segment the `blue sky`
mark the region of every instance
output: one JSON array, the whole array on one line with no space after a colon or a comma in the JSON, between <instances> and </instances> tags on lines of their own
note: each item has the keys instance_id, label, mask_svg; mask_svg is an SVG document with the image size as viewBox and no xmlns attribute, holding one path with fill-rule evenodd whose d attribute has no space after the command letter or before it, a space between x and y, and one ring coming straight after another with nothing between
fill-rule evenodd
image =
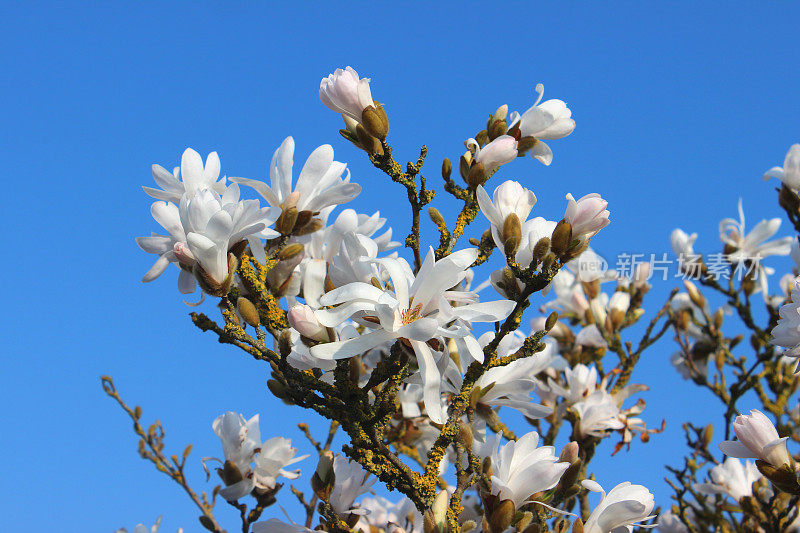
<instances>
[{"instance_id":1,"label":"blue sky","mask_svg":"<svg viewBox=\"0 0 800 533\"><path fill-rule=\"evenodd\" d=\"M378 209L393 220L398 236L407 230L405 196L336 133L341 120L317 101L318 80L337 66L351 65L373 80L373 96L386 104L397 158L412 159L423 142L430 148L428 180L437 185L440 159L456 156L499 103L523 110L533 102L535 83L545 82L545 97L567 100L578 126L569 138L551 143L556 158L549 168L527 159L507 165L498 177L519 180L539 197L536 214L557 219L563 211L565 193L601 192L609 201L613 222L592 244L604 254L668 252L668 234L677 225L700 233L699 250L716 252L718 219L735 215L737 198L743 197L750 223L776 215L774 185L760 182L762 171L781 162L790 144L800 141L796 25L800 11L796 2L735 2L700 8L696 2L520 3L308 3L301 8L255 2L120 3L1 2L0 156L13 197L2 211L5 255L1 273L11 293L0 313L3 343L0 505L7 530L109 531L164 516L165 531L197 530L196 513L178 489L138 458L129 423L99 389L99 375L112 374L125 398L143 406L145 418L160 418L166 427L168 447L177 451L194 441L194 458L221 453L209 424L223 410L262 414L262 434L288 436L308 451L295 423L317 419L267 397L265 368L195 329L175 288L174 269L149 286L138 282L153 260L136 247L132 238L157 229L140 186L151 184L150 164L172 167L188 145L204 154L217 149L224 173L263 179L269 156L287 134L297 139L296 162L320 144L329 143L365 190L352 206L364 212ZM628 480L648 485L661 503L669 502L662 464L681 460L680 422L707 420L714 401L680 380L667 361L673 348L665 341L647 353L635 380L651 385L645 418L654 425L667 418L667 432L609 461L610 446L601 449L596 470L604 486ZM675 280L655 286L646 307L655 311ZM197 461L192 470L196 486L202 486L202 471ZM301 464L309 475L314 461Z\"/></svg>"}]
</instances>

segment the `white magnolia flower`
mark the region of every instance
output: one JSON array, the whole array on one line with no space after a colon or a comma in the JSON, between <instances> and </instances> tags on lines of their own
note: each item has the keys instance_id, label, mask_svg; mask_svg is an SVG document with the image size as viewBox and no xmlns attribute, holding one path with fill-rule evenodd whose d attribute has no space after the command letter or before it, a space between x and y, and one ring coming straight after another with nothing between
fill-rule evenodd
<instances>
[{"instance_id":1,"label":"white magnolia flower","mask_svg":"<svg viewBox=\"0 0 800 533\"><path fill-rule=\"evenodd\" d=\"M566 361L557 353L555 344L551 339L543 341L545 348L541 351L499 367L494 367L485 372L475 383L475 387L480 387L481 393L477 404L489 407L507 407L517 410L529 418L541 418L552 413L552 407L544 406L533 402L529 394L536 389L538 382L536 376L552 368L561 369L566 365ZM505 336L497 346L497 356L501 358L515 353L522 347L525 337L521 332L516 331ZM447 390L455 394L461 390L463 379L461 371L453 360L448 368L447 377ZM478 340L481 346L485 346L495 338L494 332L486 332Z\"/></svg>"},{"instance_id":2,"label":"white magnolia flower","mask_svg":"<svg viewBox=\"0 0 800 533\"><path fill-rule=\"evenodd\" d=\"M562 387L557 381L550 379L548 383L549 389L555 393L565 398L568 404L573 404L582 401L594 393L597 388L598 373L594 366L588 367L582 364L578 364L573 367L565 369L564 373L565 377L565 387Z\"/></svg>"},{"instance_id":3,"label":"white magnolia flower","mask_svg":"<svg viewBox=\"0 0 800 533\"><path fill-rule=\"evenodd\" d=\"M381 497L364 497L361 502L361 508L370 512L361 517L355 530L370 531L370 526L384 530L388 533L421 533L423 529L423 517L410 499L404 497L395 503Z\"/></svg>"},{"instance_id":4,"label":"white magnolia flower","mask_svg":"<svg viewBox=\"0 0 800 533\"><path fill-rule=\"evenodd\" d=\"M681 521L680 517L675 514L670 510L659 513L657 521L659 527L657 528L660 533L687 533L690 531L685 524Z\"/></svg>"},{"instance_id":5,"label":"white magnolia flower","mask_svg":"<svg viewBox=\"0 0 800 533\"><path fill-rule=\"evenodd\" d=\"M242 479L222 489L219 494L229 501L234 501L248 494L254 489L261 491L275 489L277 476L295 480L299 475L299 471L286 471L285 467L308 457L308 455L294 457L297 451L290 446L291 441L282 437L275 437L262 443L260 439L259 416L257 415L246 421L242 415L232 412L227 412L214 420L212 428L222 442L225 461L229 462L238 469Z\"/></svg>"},{"instance_id":6,"label":"white magnolia flower","mask_svg":"<svg viewBox=\"0 0 800 533\"><path fill-rule=\"evenodd\" d=\"M729 457L721 464L717 465L710 470L711 483L694 484L694 489L705 494L726 494L732 497L737 502L743 497L752 495L752 484L762 477L754 462L746 461L744 465L737 458Z\"/></svg>"},{"instance_id":7,"label":"white magnolia flower","mask_svg":"<svg viewBox=\"0 0 800 533\"><path fill-rule=\"evenodd\" d=\"M698 237L697 233L688 234L679 228L673 230L670 236L670 242L675 254L679 256L690 257L695 255L693 245Z\"/></svg>"},{"instance_id":8,"label":"white magnolia flower","mask_svg":"<svg viewBox=\"0 0 800 533\"><path fill-rule=\"evenodd\" d=\"M791 286L791 301L782 306L779 310L780 317L777 324L771 333L772 336L771 343L777 346L787 348L783 355L791 357L800 357L800 278L793 278Z\"/></svg>"},{"instance_id":9,"label":"white magnolia flower","mask_svg":"<svg viewBox=\"0 0 800 533\"><path fill-rule=\"evenodd\" d=\"M349 182L350 176L345 163L334 161L333 148L329 145L323 145L315 149L306 161L293 188L292 179L294 141L291 136L285 139L273 155L269 169L270 185L254 179L231 177L231 181L253 187L271 206L286 209L293 207L299 212L306 211L317 213L328 207L348 202L360 194L361 188L358 184ZM341 175L346 172L344 179Z\"/></svg>"},{"instance_id":10,"label":"white magnolia flower","mask_svg":"<svg viewBox=\"0 0 800 533\"><path fill-rule=\"evenodd\" d=\"M608 344L596 324L591 324L581 329L575 337L575 343L579 345L598 348L604 348L608 346Z\"/></svg>"},{"instance_id":11,"label":"white magnolia flower","mask_svg":"<svg viewBox=\"0 0 800 533\"><path fill-rule=\"evenodd\" d=\"M219 179L220 169L220 161L217 152L212 152L208 155L204 166L200 153L188 147L182 155L180 167L175 167L172 174L161 166L156 164L152 165L152 174L155 182L161 189L143 187L144 192L157 199L179 204L184 194L192 195L198 190L210 188L222 196L227 188L225 178Z\"/></svg>"},{"instance_id":12,"label":"white magnolia flower","mask_svg":"<svg viewBox=\"0 0 800 533\"><path fill-rule=\"evenodd\" d=\"M229 269L228 252L232 246L246 239L250 245L256 260L265 261L261 239L275 237L279 234L269 227L276 220L280 213L276 208L260 208L258 200L239 200L238 186L231 186L221 196L211 189L197 190L193 196L185 195L181 200L179 210L181 224L186 235L186 243L192 255L207 276L222 286L230 274Z\"/></svg>"},{"instance_id":13,"label":"white magnolia flower","mask_svg":"<svg viewBox=\"0 0 800 533\"><path fill-rule=\"evenodd\" d=\"M436 262L432 246L416 277L405 261L391 258L378 259L374 262L387 272L391 280L391 290L362 282L355 282L332 290L320 298L321 305L337 307L316 311L319 322L327 327L333 327L351 318L370 330L356 338L317 345L311 348L311 355L324 359L339 359L352 357L394 339L406 339L414 351L424 386L426 408L431 419L438 423L444 423L445 419L440 400L441 376L431 347L426 343L438 337L447 337L460 339L473 358L483 361L483 352L466 325L472 322L495 322L507 317L516 305L508 300L451 306L450 300L462 300L472 294L448 290L460 283L466 275L466 270L477 258L478 251L474 249L460 250Z\"/></svg>"},{"instance_id":14,"label":"white magnolia flower","mask_svg":"<svg viewBox=\"0 0 800 533\"><path fill-rule=\"evenodd\" d=\"M631 532L634 526L638 527L651 528L656 525L647 525L640 523L656 517L650 514L654 506L654 496L643 485L634 485L629 482L624 482L614 487L606 494L602 487L596 482L592 480L585 480L581 483L586 489L601 493L602 498L584 524L584 533L620 533L624 531Z\"/></svg>"},{"instance_id":15,"label":"white magnolia flower","mask_svg":"<svg viewBox=\"0 0 800 533\"><path fill-rule=\"evenodd\" d=\"M780 438L773 423L759 410L753 409L749 415L740 415L735 418L733 426L738 441L727 440L720 443L719 447L722 452L730 457L743 458L758 458L776 467L793 463L786 444L787 437Z\"/></svg>"},{"instance_id":16,"label":"white magnolia flower","mask_svg":"<svg viewBox=\"0 0 800 533\"><path fill-rule=\"evenodd\" d=\"M524 188L519 182L508 180L496 187L491 200L482 185L478 186L476 192L478 203L482 212L490 222L493 236L497 246L502 247L503 243L501 237L506 218L512 213L517 215L521 224L524 224L537 200L533 192Z\"/></svg>"},{"instance_id":17,"label":"white magnolia flower","mask_svg":"<svg viewBox=\"0 0 800 533\"><path fill-rule=\"evenodd\" d=\"M508 135L501 135L481 148L473 139L467 142L475 148L474 160L476 164L482 164L486 174L488 176L495 172L499 167L512 161L517 157L518 142L515 138Z\"/></svg>"},{"instance_id":18,"label":"white magnolia flower","mask_svg":"<svg viewBox=\"0 0 800 533\"><path fill-rule=\"evenodd\" d=\"M360 123L362 119L362 113L364 109L375 104L372 98L369 84L371 80L367 78L359 78L358 74L352 67L348 66L343 70L339 68L320 82L319 96L322 103L332 110L347 116Z\"/></svg>"},{"instance_id":19,"label":"white magnolia flower","mask_svg":"<svg viewBox=\"0 0 800 533\"><path fill-rule=\"evenodd\" d=\"M787 153L784 162L783 167L773 167L764 174L763 179L767 180L773 177L778 179L783 182L786 186L794 190L800 189L800 144L793 144Z\"/></svg>"},{"instance_id":20,"label":"white magnolia flower","mask_svg":"<svg viewBox=\"0 0 800 533\"><path fill-rule=\"evenodd\" d=\"M575 123L571 116L571 112L563 100L553 99L540 103L543 96L544 88L542 83L536 85L538 97L534 105L520 116L518 112L512 112L508 118L509 129L513 128L518 121L519 123L521 137L535 137L537 141L531 150L531 155L546 165L552 162L553 155L551 150L544 140L553 140L565 137L575 129Z\"/></svg>"},{"instance_id":21,"label":"white magnolia flower","mask_svg":"<svg viewBox=\"0 0 800 533\"><path fill-rule=\"evenodd\" d=\"M385 221L376 213L370 217L358 214L353 209L344 209L334 222L321 230L296 240L305 246L305 255L297 270L301 283L303 296L307 304L315 308L320 307L319 298L324 294L326 277L335 287L358 281L369 283L372 278L380 275L371 260L376 259L379 253L400 245L391 240L391 228L374 240L371 236L380 229Z\"/></svg>"},{"instance_id":22,"label":"white magnolia flower","mask_svg":"<svg viewBox=\"0 0 800 533\"><path fill-rule=\"evenodd\" d=\"M622 429L626 426L621 420L622 416L616 399L610 394L601 388L590 394L584 399L574 404L571 408L579 418L575 433L582 437L588 436L603 437L607 435L609 431Z\"/></svg>"},{"instance_id":23,"label":"white magnolia flower","mask_svg":"<svg viewBox=\"0 0 800 533\"><path fill-rule=\"evenodd\" d=\"M578 240L582 243L596 234L610 223L609 217L610 213L606 208L609 203L596 193L591 193L584 196L577 200L569 193L566 196L568 203L565 213L564 219L572 225L572 238Z\"/></svg>"},{"instance_id":24,"label":"white magnolia flower","mask_svg":"<svg viewBox=\"0 0 800 533\"><path fill-rule=\"evenodd\" d=\"M531 431L516 441L511 441L500 448L501 435L496 434L494 440L490 439L478 454L491 457L492 471L492 494L497 496L499 500L511 499L517 509L533 494L555 487L564 472L569 466L569 462L558 462L554 447L550 446L537 447L539 436L537 432Z\"/></svg>"},{"instance_id":25,"label":"white magnolia flower","mask_svg":"<svg viewBox=\"0 0 800 533\"><path fill-rule=\"evenodd\" d=\"M728 218L722 220L719 225L721 241L734 251L727 256L730 262L741 266L748 263L754 274L753 278L757 282L765 300L768 298L768 276L774 273L774 269L763 265L763 259L773 255L789 255L793 237L785 237L769 242L765 242L776 234L781 224L781 219L761 220L749 234L745 234L745 219L742 206L742 201L740 198L738 206L740 221Z\"/></svg>"},{"instance_id":26,"label":"white magnolia flower","mask_svg":"<svg viewBox=\"0 0 800 533\"><path fill-rule=\"evenodd\" d=\"M376 478L369 479L369 473L364 470L361 465L338 454L334 459L333 467L335 478L335 485L329 497L329 503L337 514L344 515L349 513L358 514L365 514L368 510L354 508L355 499L365 493L370 491L370 487L375 483Z\"/></svg>"}]
</instances>

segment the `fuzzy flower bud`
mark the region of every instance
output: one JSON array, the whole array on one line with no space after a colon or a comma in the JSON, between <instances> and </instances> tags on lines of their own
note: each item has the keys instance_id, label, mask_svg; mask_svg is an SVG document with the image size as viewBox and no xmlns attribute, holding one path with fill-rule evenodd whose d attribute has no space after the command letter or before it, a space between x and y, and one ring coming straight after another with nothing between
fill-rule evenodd
<instances>
[{"instance_id":1,"label":"fuzzy flower bud","mask_svg":"<svg viewBox=\"0 0 800 533\"><path fill-rule=\"evenodd\" d=\"M319 323L311 307L304 304L296 304L288 311L287 316L288 321L291 327L299 332L302 336L315 341L322 342L328 342L329 340L327 329Z\"/></svg>"},{"instance_id":2,"label":"fuzzy flower bud","mask_svg":"<svg viewBox=\"0 0 800 533\"><path fill-rule=\"evenodd\" d=\"M490 175L502 165L514 160L517 156L517 140L508 135L501 135L482 148L475 157L475 162L483 165L486 173Z\"/></svg>"}]
</instances>

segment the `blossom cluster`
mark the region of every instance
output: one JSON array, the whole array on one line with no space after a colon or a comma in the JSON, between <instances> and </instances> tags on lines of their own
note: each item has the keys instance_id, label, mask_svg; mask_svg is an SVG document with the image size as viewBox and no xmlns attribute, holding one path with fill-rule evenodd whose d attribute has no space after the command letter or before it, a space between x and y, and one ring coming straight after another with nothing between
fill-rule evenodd
<instances>
[{"instance_id":1,"label":"blossom cluster","mask_svg":"<svg viewBox=\"0 0 800 533\"><path fill-rule=\"evenodd\" d=\"M313 150L294 179L294 139L288 136L275 151L268 167L269 181L223 175L216 151L205 158L187 148L173 172L154 164L151 215L166 233L137 238L140 248L158 257L142 281L154 281L173 263L178 267L178 291L202 294L194 306L217 297L226 324L222 328L203 315L193 315L196 324L270 365L269 389L283 401L313 410L333 421L332 432L341 426L351 441L339 454L311 439L320 457L310 480L314 501L298 496L308 512L305 525L258 517L273 502L284 481L298 479L300 471L287 468L305 458L282 436L262 441L258 420L227 411L212 423L224 451L216 472L224 485L216 492L240 511L251 496L257 503L250 515L242 511L245 532L310 531L314 514L320 512L319 530L439 533L473 529L496 533L547 529L546 519L569 514L588 533L608 533L653 526L655 498L644 486L624 482L605 492L586 467L600 441L618 436L613 453L663 430L646 427L644 399L628 400L649 387L629 381L640 355L672 326L682 344L671 360L683 376L707 386L710 361L719 354L719 327L728 308L713 309L695 284L717 284L707 260L693 250L698 236L675 228L670 240L684 272L694 273L654 318L637 344L628 340L629 328L640 322L653 266L644 262L624 273L595 267L603 262L590 245L611 219L608 202L599 193L565 194L563 217L553 221L536 214L537 195L520 181L505 180L492 187L488 181L505 166L528 154L547 166L554 160L548 141L565 138L576 128L571 111L563 100L542 100L544 88L539 83L535 103L520 114L502 106L490 115L486 128L466 140L457 165L464 185L455 184L449 158L441 166L446 191L465 204L452 230L435 207L428 212L441 237L438 247L420 243L420 210L435 197L419 174L427 150L405 170L393 159L386 108L373 98L370 82L348 66L320 80L320 102L343 117L342 136L368 155L371 163L407 189L413 215L412 230L405 243L414 255L406 258L381 212L361 213L348 205L362 190L328 144ZM789 273L779 283L784 294L771 295L768 280L776 271L762 262L770 256L792 255L800 272L800 247L795 236L773 239L781 219L764 220L747 233L741 201L738 219L724 219L718 227L727 269L747 268L742 283L749 295L760 293L775 318L771 340L785 358L800 357L800 279ZM778 488L789 490L796 463L772 422L757 409L733 421L736 439L719 444L728 459L709 469L709 481L691 485L696 494L747 499L763 475ZM795 192L800 185L800 145L793 145L783 166L766 172ZM679 516L665 510L660 519L662 530L682 530L690 512L682 508ZM512 409L535 428L518 436L500 419ZM403 493L402 499L387 499L373 493L378 478ZM457 243L472 222L486 230L468 246ZM534 297L542 298L524 333L522 316ZM569 440L558 453L555 443L562 425L570 425ZM587 491L600 493L600 503L588 508ZM608 353L618 360L610 371L603 361ZM206 528L216 527L203 507ZM728 292L730 305L742 305ZM577 505L584 519L571 513Z\"/></svg>"}]
</instances>

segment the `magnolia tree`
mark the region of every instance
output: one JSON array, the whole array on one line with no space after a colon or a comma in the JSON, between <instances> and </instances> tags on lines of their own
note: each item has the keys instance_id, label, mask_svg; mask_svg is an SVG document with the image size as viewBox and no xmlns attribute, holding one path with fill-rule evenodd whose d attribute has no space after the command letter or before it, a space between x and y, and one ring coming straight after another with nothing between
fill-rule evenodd
<instances>
[{"instance_id":1,"label":"magnolia tree","mask_svg":"<svg viewBox=\"0 0 800 533\"><path fill-rule=\"evenodd\" d=\"M165 452L164 431L158 422L144 429L140 407L129 407L107 376L103 388L133 419L141 456L180 485L200 512L200 524L209 531L415 533L580 531L602 533L657 527L663 531L797 531L800 488L791 442L800 439L795 368L800 349L800 256L797 235L774 239L781 218L763 221L747 233L741 203L738 219L720 222L721 252L703 255L692 249L697 235L676 229L670 238L685 281L650 317L642 310L654 265L643 261L624 272L606 270L589 244L609 222L607 203L598 193L567 194L563 219L555 221L532 215L537 196L518 182L495 178L503 165L527 155L547 166L554 156L548 142L569 136L576 125L562 100L542 100L543 85L533 106L518 114L501 105L466 144L455 166L446 158L441 165L441 190L459 200L460 211L447 216L432 206L436 192L421 173L427 148L405 166L396 161L388 139L389 121L383 106L372 98L370 82L348 67L321 80L320 101L343 118L342 137L364 152L376 169L406 190L412 222L402 250L379 213L359 213L345 206L362 191L328 144L313 150L294 179L294 139L287 137L271 158L268 181L222 176L219 156L187 149L173 172L154 164L151 214L166 232L136 239L142 249L158 258L142 281L157 279L171 263L178 267L178 291L218 302L221 320L192 312L196 327L263 363L271 393L282 402L317 413L331 422L319 440L301 423L315 457L300 454L285 437L260 434L258 414L223 413L211 424L222 445L217 458L203 458L209 490L195 490L185 475L191 445L179 456ZM684 378L719 399L725 439L716 440L712 426L685 425L687 453L683 466L669 467L673 497L657 506L653 495L635 478L605 490L590 465L603 438L616 441L615 453L662 430L664 423L646 426L645 401L630 399L648 388L630 381L644 351L667 337L677 344L672 362ZM778 203L800 235L800 145L792 146L783 165L764 175L782 180ZM781 278L780 289L770 293L768 256L790 254L799 267ZM301 516L262 520L262 514L280 498L297 499ZM241 523L222 525L214 511L222 501L238 510ZM438 231L438 243L422 243L423 213ZM502 419L511 409L520 413L529 427L513 429ZM346 443L338 450L331 448L338 432ZM259 199L243 199L242 192L255 192ZM537 309L523 320L535 297Z\"/></svg>"}]
</instances>

